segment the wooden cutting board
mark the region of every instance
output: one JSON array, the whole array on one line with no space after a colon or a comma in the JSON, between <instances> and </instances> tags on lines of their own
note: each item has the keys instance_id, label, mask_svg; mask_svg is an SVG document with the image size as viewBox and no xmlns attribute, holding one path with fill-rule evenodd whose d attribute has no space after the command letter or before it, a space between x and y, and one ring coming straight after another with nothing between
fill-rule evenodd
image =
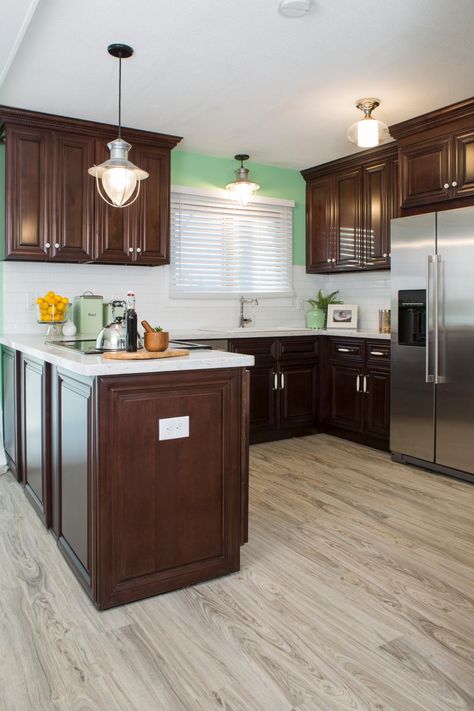
<instances>
[{"instance_id":1,"label":"wooden cutting board","mask_svg":"<svg viewBox=\"0 0 474 711\"><path fill-rule=\"evenodd\" d=\"M107 352L103 353L103 358L107 359L122 360L143 360L165 358L184 356L189 355L189 350L185 349L176 349L172 350L168 350L160 352L150 352L145 350L141 350L136 352L119 351L115 352Z\"/></svg>"}]
</instances>

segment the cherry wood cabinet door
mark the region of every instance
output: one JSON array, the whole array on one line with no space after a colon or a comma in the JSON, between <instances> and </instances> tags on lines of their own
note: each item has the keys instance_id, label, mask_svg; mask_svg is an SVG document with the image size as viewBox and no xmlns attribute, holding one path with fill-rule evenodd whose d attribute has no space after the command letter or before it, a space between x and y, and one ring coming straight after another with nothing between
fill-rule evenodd
<instances>
[{"instance_id":1,"label":"cherry wood cabinet door","mask_svg":"<svg viewBox=\"0 0 474 711\"><path fill-rule=\"evenodd\" d=\"M2 390L3 416L3 439L5 454L9 468L20 482L22 478L20 436L21 427L20 416L20 358L18 352L3 345L1 352Z\"/></svg>"},{"instance_id":2,"label":"cherry wood cabinet door","mask_svg":"<svg viewBox=\"0 0 474 711\"><path fill-rule=\"evenodd\" d=\"M53 141L54 170L53 193L54 208L53 217L52 254L54 261L81 262L91 261L93 254L93 210L95 183L87 171L94 163L94 154L95 142L93 137L74 134L55 133Z\"/></svg>"},{"instance_id":3,"label":"cherry wood cabinet door","mask_svg":"<svg viewBox=\"0 0 474 711\"><path fill-rule=\"evenodd\" d=\"M6 131L6 259L44 261L51 257L51 220L52 138L50 132L32 127L8 125Z\"/></svg>"},{"instance_id":4,"label":"cherry wood cabinet door","mask_svg":"<svg viewBox=\"0 0 474 711\"><path fill-rule=\"evenodd\" d=\"M120 264L132 264L134 256L134 246L136 231L137 219L136 204L123 208L112 207L104 201L98 192L95 178L88 176L90 182L94 187L94 224L95 228L94 239L95 246L94 253L94 261L101 263ZM106 145L102 140L95 139L95 164L99 164L109 158L109 152ZM133 163L133 147L129 157Z\"/></svg>"},{"instance_id":5,"label":"cherry wood cabinet door","mask_svg":"<svg viewBox=\"0 0 474 711\"><path fill-rule=\"evenodd\" d=\"M363 166L364 222L364 268L381 268L389 266L390 239L390 219L392 215L392 197L390 192L392 183L392 164L390 160L384 160Z\"/></svg>"},{"instance_id":6,"label":"cherry wood cabinet door","mask_svg":"<svg viewBox=\"0 0 474 711\"><path fill-rule=\"evenodd\" d=\"M401 204L403 208L441 202L452 198L451 184L452 180L452 139L450 135L436 139L423 141L410 145L399 144L399 159L401 194Z\"/></svg>"},{"instance_id":7,"label":"cherry wood cabinet door","mask_svg":"<svg viewBox=\"0 0 474 711\"><path fill-rule=\"evenodd\" d=\"M365 375L366 391L364 394L364 430L366 434L381 438L388 439L390 435L390 372L387 370L368 367Z\"/></svg>"},{"instance_id":8,"label":"cherry wood cabinet door","mask_svg":"<svg viewBox=\"0 0 474 711\"><path fill-rule=\"evenodd\" d=\"M355 364L330 363L328 364L329 392L329 399L328 424L354 432L362 432L363 426L363 416L361 400L362 395L357 391L358 375L360 384L362 384L363 369Z\"/></svg>"},{"instance_id":9,"label":"cherry wood cabinet door","mask_svg":"<svg viewBox=\"0 0 474 711\"><path fill-rule=\"evenodd\" d=\"M313 180L307 184L307 228L306 251L306 271L310 273L316 273L332 271L333 264L332 243L333 193L333 184L331 176L326 176Z\"/></svg>"},{"instance_id":10,"label":"cherry wood cabinet door","mask_svg":"<svg viewBox=\"0 0 474 711\"><path fill-rule=\"evenodd\" d=\"M134 237L134 259L137 264L156 266L169 263L169 256L170 238L169 234L170 170L170 151L165 149L138 144L134 146L134 162L149 173L149 177L142 182L140 193L136 205L137 216L136 233Z\"/></svg>"},{"instance_id":11,"label":"cherry wood cabinet door","mask_svg":"<svg viewBox=\"0 0 474 711\"><path fill-rule=\"evenodd\" d=\"M456 135L454 139L455 165L454 175L457 184L454 188L454 197L460 197L474 195L474 131L469 131Z\"/></svg>"},{"instance_id":12,"label":"cherry wood cabinet door","mask_svg":"<svg viewBox=\"0 0 474 711\"><path fill-rule=\"evenodd\" d=\"M335 270L357 270L363 267L362 204L362 171L360 166L334 175L334 229L332 253L333 266Z\"/></svg>"},{"instance_id":13,"label":"cherry wood cabinet door","mask_svg":"<svg viewBox=\"0 0 474 711\"><path fill-rule=\"evenodd\" d=\"M276 366L271 364L257 366L256 365L250 369L250 400L249 415L250 441L253 442L255 435L262 431L271 431L275 429L277 425L276 398L278 393L277 386L277 373Z\"/></svg>"},{"instance_id":14,"label":"cherry wood cabinet door","mask_svg":"<svg viewBox=\"0 0 474 711\"><path fill-rule=\"evenodd\" d=\"M298 363L281 363L279 375L280 395L280 411L279 424L284 427L292 427L304 425L315 425L317 420L318 376L318 367L316 363L302 361Z\"/></svg>"},{"instance_id":15,"label":"cherry wood cabinet door","mask_svg":"<svg viewBox=\"0 0 474 711\"><path fill-rule=\"evenodd\" d=\"M217 577L238 570L241 539L241 493L242 377L239 369L104 377L99 378L99 460L100 480L97 495L97 606L102 609ZM168 440L160 438L160 419L183 416L189 417L189 437Z\"/></svg>"},{"instance_id":16,"label":"cherry wood cabinet door","mask_svg":"<svg viewBox=\"0 0 474 711\"><path fill-rule=\"evenodd\" d=\"M21 453L23 480L26 494L46 526L50 527L50 481L51 477L50 466L50 365L22 353L21 362Z\"/></svg>"}]
</instances>

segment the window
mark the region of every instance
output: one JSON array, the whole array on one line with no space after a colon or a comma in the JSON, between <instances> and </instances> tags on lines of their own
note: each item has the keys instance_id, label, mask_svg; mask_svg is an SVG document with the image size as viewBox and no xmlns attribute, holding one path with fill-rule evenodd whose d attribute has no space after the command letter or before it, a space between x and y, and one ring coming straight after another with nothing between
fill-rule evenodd
<instances>
[{"instance_id":1,"label":"window","mask_svg":"<svg viewBox=\"0 0 474 711\"><path fill-rule=\"evenodd\" d=\"M292 290L292 201L273 200L258 198L245 208L240 207L220 191L210 192L184 188L173 188L171 195L171 296L235 296L243 294L265 296L290 295Z\"/></svg>"}]
</instances>

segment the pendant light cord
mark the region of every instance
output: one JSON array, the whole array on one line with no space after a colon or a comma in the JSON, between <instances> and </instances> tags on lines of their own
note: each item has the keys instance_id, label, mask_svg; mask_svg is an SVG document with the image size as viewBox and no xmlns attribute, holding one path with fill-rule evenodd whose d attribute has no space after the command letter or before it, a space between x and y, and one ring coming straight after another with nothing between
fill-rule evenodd
<instances>
[{"instance_id":1,"label":"pendant light cord","mask_svg":"<svg viewBox=\"0 0 474 711\"><path fill-rule=\"evenodd\" d=\"M121 138L121 64L122 58L120 55L119 60L119 90L118 94L119 100L118 113L119 125L118 138Z\"/></svg>"}]
</instances>

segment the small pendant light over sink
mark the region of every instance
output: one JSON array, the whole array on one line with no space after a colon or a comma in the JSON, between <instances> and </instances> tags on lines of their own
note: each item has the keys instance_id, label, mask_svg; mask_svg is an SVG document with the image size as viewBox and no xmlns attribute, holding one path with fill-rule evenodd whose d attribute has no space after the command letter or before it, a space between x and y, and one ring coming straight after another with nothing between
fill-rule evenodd
<instances>
[{"instance_id":1,"label":"small pendant light over sink","mask_svg":"<svg viewBox=\"0 0 474 711\"><path fill-rule=\"evenodd\" d=\"M122 44L112 44L108 46L108 53L119 59L119 91L118 96L119 100L118 113L118 137L106 145L110 152L110 158L99 165L89 168L88 173L96 178L97 189L103 200L112 206L122 208L132 204L138 197L140 190L140 182L150 176L147 172L139 168L128 160L128 153L132 146L121 138L121 61L132 56L133 50L130 46Z\"/></svg>"},{"instance_id":2,"label":"small pendant light over sink","mask_svg":"<svg viewBox=\"0 0 474 711\"><path fill-rule=\"evenodd\" d=\"M226 189L230 191L234 199L243 207L247 206L256 191L260 189L260 185L249 180L248 178L249 170L243 166L243 161L249 160L249 155L245 154L238 154L234 156L235 160L240 161L241 163L240 167L235 171L236 177L235 181L226 185Z\"/></svg>"},{"instance_id":3,"label":"small pendant light over sink","mask_svg":"<svg viewBox=\"0 0 474 711\"><path fill-rule=\"evenodd\" d=\"M367 98L359 100L356 104L356 107L364 112L364 117L349 127L347 135L350 141L360 147L367 148L374 147L383 143L389 138L388 127L382 122L373 118L371 115L372 111L380 105L380 100L372 98Z\"/></svg>"}]
</instances>

